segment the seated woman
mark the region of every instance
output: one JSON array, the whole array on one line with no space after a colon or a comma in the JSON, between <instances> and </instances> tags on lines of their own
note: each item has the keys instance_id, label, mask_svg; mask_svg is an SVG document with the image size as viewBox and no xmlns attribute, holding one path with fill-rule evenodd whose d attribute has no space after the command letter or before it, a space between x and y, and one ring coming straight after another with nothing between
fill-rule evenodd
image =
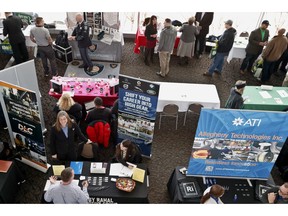
<instances>
[{"instance_id":1,"label":"seated woman","mask_svg":"<svg viewBox=\"0 0 288 216\"><path fill-rule=\"evenodd\" d=\"M57 113L60 111L66 111L69 115L71 118L75 119L78 124L82 118L82 107L79 103L75 102L69 93L63 93L61 97L59 99L56 105L53 110L54 111Z\"/></svg>"},{"instance_id":2,"label":"seated woman","mask_svg":"<svg viewBox=\"0 0 288 216\"><path fill-rule=\"evenodd\" d=\"M203 204L223 204L222 200L219 198L222 197L225 191L223 187L217 184L216 184L209 187L204 191L203 196L201 199L200 203Z\"/></svg>"},{"instance_id":3,"label":"seated woman","mask_svg":"<svg viewBox=\"0 0 288 216\"><path fill-rule=\"evenodd\" d=\"M127 162L135 164L142 163L142 156L138 146L130 141L131 140L123 140L121 143L117 144L116 149L115 158L117 162L119 162L128 167L128 166Z\"/></svg>"},{"instance_id":4,"label":"seated woman","mask_svg":"<svg viewBox=\"0 0 288 216\"><path fill-rule=\"evenodd\" d=\"M78 147L78 143L75 143L75 135L77 135L81 141L88 143L92 142L84 136L81 131L79 127L69 116L65 111L60 111L57 116L57 119L55 123L51 128L50 147L52 158L57 158L58 160L65 161L70 161L77 160Z\"/></svg>"}]
</instances>

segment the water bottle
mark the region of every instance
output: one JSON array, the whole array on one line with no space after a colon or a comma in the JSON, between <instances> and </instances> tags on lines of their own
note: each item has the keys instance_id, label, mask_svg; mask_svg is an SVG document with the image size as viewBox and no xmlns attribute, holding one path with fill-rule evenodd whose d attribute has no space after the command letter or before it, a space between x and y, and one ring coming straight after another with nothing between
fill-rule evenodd
<instances>
[{"instance_id":1,"label":"water bottle","mask_svg":"<svg viewBox=\"0 0 288 216\"><path fill-rule=\"evenodd\" d=\"M233 200L234 203L236 203L238 198L237 195L238 194L235 194Z\"/></svg>"}]
</instances>

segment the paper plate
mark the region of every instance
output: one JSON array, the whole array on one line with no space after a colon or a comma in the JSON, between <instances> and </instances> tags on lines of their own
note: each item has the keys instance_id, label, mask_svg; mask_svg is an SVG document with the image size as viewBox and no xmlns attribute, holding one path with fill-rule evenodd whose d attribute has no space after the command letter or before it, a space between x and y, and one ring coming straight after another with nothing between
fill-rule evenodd
<instances>
[{"instance_id":1,"label":"paper plate","mask_svg":"<svg viewBox=\"0 0 288 216\"><path fill-rule=\"evenodd\" d=\"M133 191L134 187L135 189L136 184L134 180L127 178L118 178L116 181L116 187L120 190L127 192L129 192Z\"/></svg>"}]
</instances>

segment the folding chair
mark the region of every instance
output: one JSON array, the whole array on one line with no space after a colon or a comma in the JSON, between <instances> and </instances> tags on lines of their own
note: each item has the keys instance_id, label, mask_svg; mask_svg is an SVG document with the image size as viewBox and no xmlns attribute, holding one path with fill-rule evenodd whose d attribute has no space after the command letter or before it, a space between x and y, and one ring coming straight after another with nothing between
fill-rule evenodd
<instances>
[{"instance_id":1,"label":"folding chair","mask_svg":"<svg viewBox=\"0 0 288 216\"><path fill-rule=\"evenodd\" d=\"M183 125L184 127L186 122L187 116L187 114L190 113L195 114L199 116L201 111L201 109L203 106L203 105L196 103L192 103L194 104L190 104L186 112L184 117L184 121Z\"/></svg>"},{"instance_id":2,"label":"folding chair","mask_svg":"<svg viewBox=\"0 0 288 216\"><path fill-rule=\"evenodd\" d=\"M178 121L178 113L179 107L175 104L167 104L169 105L165 105L163 109L162 113L160 113L160 117L159 128L160 129L161 124L161 120L163 116L166 117L164 116L171 117L175 117L176 119L176 129L177 131Z\"/></svg>"}]
</instances>

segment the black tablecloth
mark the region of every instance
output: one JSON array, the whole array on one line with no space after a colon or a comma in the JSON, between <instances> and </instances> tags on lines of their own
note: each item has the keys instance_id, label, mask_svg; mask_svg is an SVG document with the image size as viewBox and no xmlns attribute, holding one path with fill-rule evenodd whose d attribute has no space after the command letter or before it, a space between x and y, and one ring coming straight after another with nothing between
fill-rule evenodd
<instances>
[{"instance_id":1,"label":"black tablecloth","mask_svg":"<svg viewBox=\"0 0 288 216\"><path fill-rule=\"evenodd\" d=\"M13 161L7 173L0 173L0 203L13 203L15 196L18 190L18 181L19 183L24 180L16 163L16 162Z\"/></svg>"},{"instance_id":2,"label":"black tablecloth","mask_svg":"<svg viewBox=\"0 0 288 216\"><path fill-rule=\"evenodd\" d=\"M122 191L116 188L116 183L111 181L112 176L109 176L110 167L110 163L108 163L107 168L105 174L94 174L90 173L90 166L91 162L83 162L83 167L81 175L75 175L75 179L79 179L80 176L91 177L97 177L97 181L99 181L99 177L102 177L102 186L109 186L108 187L97 191L92 188L97 189L101 186L92 186L91 182L88 187L88 191L90 198L90 203L95 204L100 203L139 203L137 204L145 203L149 203L148 199L147 180L147 166L144 164L138 164L137 167L145 170L145 174L144 183L136 182L136 186L132 192L128 192ZM79 186L83 185L81 179L79 182ZM108 177L108 182L104 181L105 177ZM52 170L50 167L49 171L52 176ZM66 163L66 167L70 166ZM119 178L114 176L115 179Z\"/></svg>"},{"instance_id":3,"label":"black tablecloth","mask_svg":"<svg viewBox=\"0 0 288 216\"><path fill-rule=\"evenodd\" d=\"M197 177L189 177L183 174L178 170L184 167L182 166L177 166L171 175L167 184L168 191L172 202L175 203L199 203L203 193L207 187L204 183L203 178ZM252 187L249 186L247 180L239 179L216 178L214 179L210 179L213 183L217 183L225 188L225 192L221 199L224 203L247 203L245 204L254 203L261 203L257 198L256 200L255 187L255 181L251 181ZM184 183L188 184L193 183L198 191L199 195L198 197L188 198L183 198L183 191L181 188ZM235 200L235 193L237 197Z\"/></svg>"}]
</instances>

